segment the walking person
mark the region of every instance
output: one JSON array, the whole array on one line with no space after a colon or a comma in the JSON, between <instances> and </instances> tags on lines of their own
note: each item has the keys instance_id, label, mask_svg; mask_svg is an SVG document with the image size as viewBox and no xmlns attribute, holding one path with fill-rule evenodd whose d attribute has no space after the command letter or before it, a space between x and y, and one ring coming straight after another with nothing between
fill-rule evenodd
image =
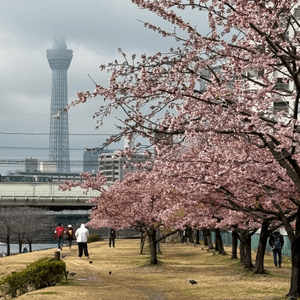
<instances>
[{"instance_id":1,"label":"walking person","mask_svg":"<svg viewBox=\"0 0 300 300\"><path fill-rule=\"evenodd\" d=\"M72 242L72 241L75 237L75 232L73 228L72 229L72 225L68 225L68 227L65 232L66 238L68 241L69 247L71 250Z\"/></svg>"},{"instance_id":2,"label":"walking person","mask_svg":"<svg viewBox=\"0 0 300 300\"><path fill-rule=\"evenodd\" d=\"M58 225L55 230L54 235L54 239L58 238L58 250L62 250L63 243L64 231L65 231L63 226L61 226L61 223L58 223Z\"/></svg>"},{"instance_id":3,"label":"walking person","mask_svg":"<svg viewBox=\"0 0 300 300\"><path fill-rule=\"evenodd\" d=\"M89 258L88 250L87 248L87 244L89 233L88 229L87 229L83 223L82 223L80 227L80 228L77 229L75 233L75 236L77 240L79 253L79 259L81 259L83 252L87 259Z\"/></svg>"},{"instance_id":4,"label":"walking person","mask_svg":"<svg viewBox=\"0 0 300 300\"><path fill-rule=\"evenodd\" d=\"M109 247L111 247L111 244L115 249L115 243L116 233L114 229L113 228L109 228L108 234L109 242Z\"/></svg>"},{"instance_id":5,"label":"walking person","mask_svg":"<svg viewBox=\"0 0 300 300\"><path fill-rule=\"evenodd\" d=\"M271 236L269 240L269 243L271 247L273 252L273 257L275 266L276 268L278 264L279 269L280 267L281 269L282 255L282 248L284 244L284 240L282 235L278 232L280 231L275 231ZM277 257L278 255L278 259L277 261Z\"/></svg>"}]
</instances>

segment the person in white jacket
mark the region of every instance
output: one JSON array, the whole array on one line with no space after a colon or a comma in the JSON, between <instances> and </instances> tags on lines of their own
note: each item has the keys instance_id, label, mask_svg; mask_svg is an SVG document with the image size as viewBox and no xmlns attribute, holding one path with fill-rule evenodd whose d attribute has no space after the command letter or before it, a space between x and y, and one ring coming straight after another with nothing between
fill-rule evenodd
<instances>
[{"instance_id":1,"label":"person in white jacket","mask_svg":"<svg viewBox=\"0 0 300 300\"><path fill-rule=\"evenodd\" d=\"M87 248L87 244L89 233L88 229L87 229L83 223L82 223L80 227L80 228L77 229L75 233L75 236L77 240L79 253L79 259L81 259L83 252L87 259L89 258L88 250Z\"/></svg>"}]
</instances>

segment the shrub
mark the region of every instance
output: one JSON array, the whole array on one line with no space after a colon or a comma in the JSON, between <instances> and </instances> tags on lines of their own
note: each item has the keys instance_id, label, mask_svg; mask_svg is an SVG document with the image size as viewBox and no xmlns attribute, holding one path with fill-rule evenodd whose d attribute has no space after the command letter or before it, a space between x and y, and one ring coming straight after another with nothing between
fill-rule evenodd
<instances>
[{"instance_id":1,"label":"shrub","mask_svg":"<svg viewBox=\"0 0 300 300\"><path fill-rule=\"evenodd\" d=\"M102 236L99 234L93 234L89 236L88 239L88 243L99 241L102 241Z\"/></svg>"},{"instance_id":2,"label":"shrub","mask_svg":"<svg viewBox=\"0 0 300 300\"><path fill-rule=\"evenodd\" d=\"M39 260L31 264L24 270L7 276L1 279L0 283L0 287L3 293L11 296L12 297L17 297L31 290L44 288L49 286L53 286L57 283L60 282L65 275L66 271L66 266L63 261L59 261L51 260L47 257Z\"/></svg>"}]
</instances>

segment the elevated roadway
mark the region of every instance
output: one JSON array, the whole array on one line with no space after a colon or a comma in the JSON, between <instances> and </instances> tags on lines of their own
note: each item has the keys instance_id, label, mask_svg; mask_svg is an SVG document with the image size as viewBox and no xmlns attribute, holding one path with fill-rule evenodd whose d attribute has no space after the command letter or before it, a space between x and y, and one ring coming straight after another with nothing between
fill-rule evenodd
<instances>
[{"instance_id":1,"label":"elevated roadway","mask_svg":"<svg viewBox=\"0 0 300 300\"><path fill-rule=\"evenodd\" d=\"M84 190L78 187L74 188L70 191L60 191L58 186L62 183L56 182L51 182L47 183L39 182L0 182L0 207L6 207L11 206L15 207L19 206L23 206L46 207L52 210L77 209L91 209L94 205L87 202L90 198L100 196L100 192L94 191L89 191L86 195Z\"/></svg>"}]
</instances>

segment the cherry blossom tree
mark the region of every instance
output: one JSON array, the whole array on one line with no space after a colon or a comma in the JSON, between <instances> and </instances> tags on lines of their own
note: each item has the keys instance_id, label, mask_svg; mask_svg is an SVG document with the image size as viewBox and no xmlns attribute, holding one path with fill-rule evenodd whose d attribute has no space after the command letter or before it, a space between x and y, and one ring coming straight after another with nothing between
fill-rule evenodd
<instances>
[{"instance_id":1,"label":"cherry blossom tree","mask_svg":"<svg viewBox=\"0 0 300 300\"><path fill-rule=\"evenodd\" d=\"M234 141L227 138L220 146L205 147L206 154L200 149L204 147L203 143L199 146L188 143L188 147L179 146L175 148L169 161L171 151L160 160L156 160L156 176L163 178L167 185L175 185L179 190L189 194L189 205L185 210L186 215L193 215L193 211L203 204L219 222L213 226L228 228L235 227L240 240L246 247L245 256L242 257L247 269L252 269L253 265L251 261L251 235L255 233L257 229L262 227L262 232L268 234L262 234L256 261L255 273L264 273L263 258L267 240L269 233L282 225L281 217L273 205L274 201L279 203L285 208L281 211L290 223L295 219L296 206L288 199L298 193L287 174L279 175L280 168L272 159L267 160L265 155L269 153L262 149L252 147L247 150L243 148L244 156L240 153L242 148L237 145L232 147ZM206 226L202 220L198 220L198 226ZM227 152L227 148L231 153L230 159ZM227 145L230 140L231 146ZM183 194L182 198L187 197Z\"/></svg>"},{"instance_id":2,"label":"cherry blossom tree","mask_svg":"<svg viewBox=\"0 0 300 300\"><path fill-rule=\"evenodd\" d=\"M159 226L164 226L170 228L174 228L175 223L170 219L167 223L164 215L168 208L173 206L174 202L169 200L171 196L168 198L164 197L164 185L160 184L158 180L154 180L145 172L126 173L124 181L118 181L107 189L104 186L106 179L103 175L99 174L94 177L88 172L81 174L85 182L74 182L68 181L61 185L60 189L69 191L72 187L79 186L84 189L98 190L102 194L98 197L92 198L88 201L95 204L95 208L92 209L91 220L86 225L92 228L110 227L116 229L135 228L140 229L148 235L150 243L151 259L151 264L157 264L157 243L167 237L177 232L177 229L168 230L159 236L156 234ZM175 192L172 195L173 198L177 197Z\"/></svg>"},{"instance_id":3,"label":"cherry blossom tree","mask_svg":"<svg viewBox=\"0 0 300 300\"><path fill-rule=\"evenodd\" d=\"M119 134L112 136L104 146L119 140L124 136L136 133L148 138L151 144L166 144L168 148L173 147L166 137L172 137L174 143L182 143L185 139L201 138L204 142L201 152L216 169L213 185L218 186L217 195L223 194L223 198L234 208L238 201L243 210L263 218L274 215L283 223L292 245L292 275L289 296L298 297L300 293L300 259L298 255L300 251L300 204L299 200L300 185L298 111L300 94L299 41L299 13L297 0L210 0L164 0L158 1L132 0L140 9L147 9L175 25L179 31L169 32L145 22L145 26L165 36L174 37L179 43L179 47L164 54L160 52L153 55L142 54L139 61L134 55L131 59L120 49L124 61L101 65L101 70L107 70L111 74L108 88L97 84L94 92L79 92L78 99L70 105L86 102L89 98L101 95L106 102L95 115L100 126L107 115L115 108L121 108L128 115L119 126ZM200 15L206 13L210 31L204 34L194 25L180 16L180 11L185 9L198 10ZM255 148L261 151L254 151L259 154L260 168L252 157L247 166L256 180L240 182L239 178L244 178L248 170L242 168L240 163ZM228 159L228 164L222 164L223 171L217 165L218 147ZM230 173L236 166L231 153L234 148L239 163L238 172ZM219 174L227 174L231 182L230 189L222 184L225 177ZM296 227L292 227L289 217L292 212L296 212ZM206 183L204 193L214 201L213 194ZM156 155L169 153L169 149L158 148ZM193 169L184 168L184 172L194 175ZM280 104L286 108L281 111L275 110ZM200 82L205 83L205 88L199 88ZM204 167L199 174L206 171ZM256 193L258 200L254 201Z\"/></svg>"}]
</instances>

